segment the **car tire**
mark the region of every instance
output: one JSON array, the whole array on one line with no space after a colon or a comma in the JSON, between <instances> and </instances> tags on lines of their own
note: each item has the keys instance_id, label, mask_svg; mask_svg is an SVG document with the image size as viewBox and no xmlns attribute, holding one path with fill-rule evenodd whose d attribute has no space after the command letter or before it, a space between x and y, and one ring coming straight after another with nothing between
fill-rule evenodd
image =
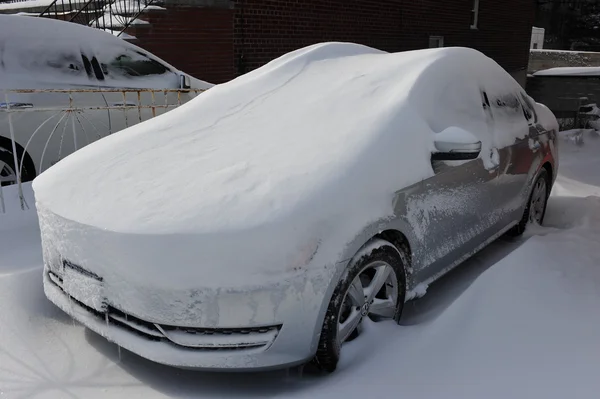
<instances>
[{"instance_id":1,"label":"car tire","mask_svg":"<svg viewBox=\"0 0 600 399\"><path fill-rule=\"evenodd\" d=\"M17 145L17 161L20 166L23 156L24 158L21 173L21 182L27 182L33 180L36 176L33 162L28 154L21 147ZM5 177L15 174L14 167L14 157L12 148L7 148L3 146L0 146L0 176ZM0 183L3 187L15 183L2 181Z\"/></svg>"},{"instance_id":2,"label":"car tire","mask_svg":"<svg viewBox=\"0 0 600 399\"><path fill-rule=\"evenodd\" d=\"M352 340L360 333L362 319L367 316L373 319L378 318L391 318L398 320L403 307L406 292L405 271L402 259L396 247L386 241L378 239L369 244L369 248L374 244L376 249L358 256L359 258L351 262L349 268L336 286L327 309L321 332L317 352L313 362L319 370L329 373L335 371L340 357L342 343ZM357 316L356 312L360 312L360 319L353 330L349 332L342 326L350 326ZM352 299L359 296L364 293L365 304L359 308L358 303ZM378 292L371 293L379 284L385 278ZM369 297L373 297L368 306L366 301ZM357 289L359 283L364 290Z\"/></svg>"},{"instance_id":3,"label":"car tire","mask_svg":"<svg viewBox=\"0 0 600 399\"><path fill-rule=\"evenodd\" d=\"M551 188L550 183L550 177L545 168L542 168L534 183L525 209L522 218L518 224L508 231L508 235L514 237L522 235L525 231L528 225L532 222L531 218L534 217L537 223L541 225L545 215L547 203ZM538 195L541 186L542 188L541 196Z\"/></svg>"}]
</instances>

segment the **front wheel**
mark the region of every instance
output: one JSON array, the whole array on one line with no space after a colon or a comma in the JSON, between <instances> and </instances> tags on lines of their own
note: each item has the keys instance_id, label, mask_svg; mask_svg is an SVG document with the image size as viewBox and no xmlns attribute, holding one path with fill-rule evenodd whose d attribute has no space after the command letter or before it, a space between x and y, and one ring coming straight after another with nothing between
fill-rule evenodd
<instances>
[{"instance_id":1,"label":"front wheel","mask_svg":"<svg viewBox=\"0 0 600 399\"><path fill-rule=\"evenodd\" d=\"M545 214L550 190L550 180L548 172L543 167L535 182L522 218L520 222L509 231L510 236L518 236L523 234L528 224L535 224L542 225Z\"/></svg>"},{"instance_id":2,"label":"front wheel","mask_svg":"<svg viewBox=\"0 0 600 399\"><path fill-rule=\"evenodd\" d=\"M356 261L351 263L350 267L339 282L329 303L322 329L318 348L314 363L323 371L332 372L336 369L342 345L357 335L362 320L366 317L376 320L387 318L397 318L403 306L406 291L404 268L398 251L390 242L379 240L373 244L380 244L369 253L362 256Z\"/></svg>"},{"instance_id":3,"label":"front wheel","mask_svg":"<svg viewBox=\"0 0 600 399\"><path fill-rule=\"evenodd\" d=\"M15 167L12 148L8 149L0 146L0 185L5 186L17 183L17 174L18 166ZM20 147L17 147L17 162L20 166L22 157L25 157L21 171L21 181L25 182L33 180L35 177L35 173L31 159L28 154L22 151Z\"/></svg>"}]
</instances>

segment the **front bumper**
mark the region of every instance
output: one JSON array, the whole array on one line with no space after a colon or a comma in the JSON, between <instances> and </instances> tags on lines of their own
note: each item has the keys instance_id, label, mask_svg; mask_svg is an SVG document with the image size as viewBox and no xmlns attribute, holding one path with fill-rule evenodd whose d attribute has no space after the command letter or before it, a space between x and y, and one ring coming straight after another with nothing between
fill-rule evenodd
<instances>
[{"instance_id":1,"label":"front bumper","mask_svg":"<svg viewBox=\"0 0 600 399\"><path fill-rule=\"evenodd\" d=\"M99 307L85 299L81 301L67 292L68 287L59 275L45 266L43 283L46 296L56 305L76 320L108 340L128 350L152 361L176 367L212 370L251 371L287 367L308 361L315 354L316 344L314 330L317 324L321 322L317 308L307 318L306 303L298 303L303 309L283 315L276 315L273 319L279 321L268 325L215 328L170 326L144 320L130 314L107 301Z\"/></svg>"},{"instance_id":2,"label":"front bumper","mask_svg":"<svg viewBox=\"0 0 600 399\"><path fill-rule=\"evenodd\" d=\"M75 319L109 340L141 356L157 362L178 367L223 370L252 370L278 368L307 361L316 351L323 318L339 265L324 265L320 261L295 269L275 266L286 263L283 250L273 249L279 257L270 258L272 251L246 251L244 242L221 236L186 234L131 234L100 229L63 218L37 203L44 261L44 291L50 300ZM253 246L267 247L258 235Z\"/></svg>"}]
</instances>

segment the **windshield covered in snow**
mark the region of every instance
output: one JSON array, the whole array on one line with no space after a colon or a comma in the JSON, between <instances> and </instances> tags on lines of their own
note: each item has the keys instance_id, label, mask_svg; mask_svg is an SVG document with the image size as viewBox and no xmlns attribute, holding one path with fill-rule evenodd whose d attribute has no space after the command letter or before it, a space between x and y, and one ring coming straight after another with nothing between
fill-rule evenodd
<instances>
[{"instance_id":1,"label":"windshield covered in snow","mask_svg":"<svg viewBox=\"0 0 600 399\"><path fill-rule=\"evenodd\" d=\"M111 59L107 64L103 64L103 71L105 75L124 77L136 77L154 75L161 75L170 72L168 68L160 63L148 57L139 51L134 51L127 49L123 53Z\"/></svg>"},{"instance_id":2,"label":"windshield covered in snow","mask_svg":"<svg viewBox=\"0 0 600 399\"><path fill-rule=\"evenodd\" d=\"M0 75L3 88L62 88L66 85L142 88L179 88L179 74L169 66L137 47L108 33L98 30L75 25L36 20L32 23L31 18L19 16L4 16L0 25ZM46 24L56 30L52 35L42 31ZM26 19L29 23L23 29L23 23Z\"/></svg>"}]
</instances>

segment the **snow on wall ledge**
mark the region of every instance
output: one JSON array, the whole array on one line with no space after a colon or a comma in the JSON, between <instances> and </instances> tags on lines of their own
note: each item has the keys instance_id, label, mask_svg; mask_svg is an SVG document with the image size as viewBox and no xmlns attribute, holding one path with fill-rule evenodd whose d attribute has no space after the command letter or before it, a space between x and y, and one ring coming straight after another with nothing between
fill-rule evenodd
<instances>
[{"instance_id":1,"label":"snow on wall ledge","mask_svg":"<svg viewBox=\"0 0 600 399\"><path fill-rule=\"evenodd\" d=\"M600 67L556 67L535 72L533 75L536 76L600 76Z\"/></svg>"}]
</instances>

